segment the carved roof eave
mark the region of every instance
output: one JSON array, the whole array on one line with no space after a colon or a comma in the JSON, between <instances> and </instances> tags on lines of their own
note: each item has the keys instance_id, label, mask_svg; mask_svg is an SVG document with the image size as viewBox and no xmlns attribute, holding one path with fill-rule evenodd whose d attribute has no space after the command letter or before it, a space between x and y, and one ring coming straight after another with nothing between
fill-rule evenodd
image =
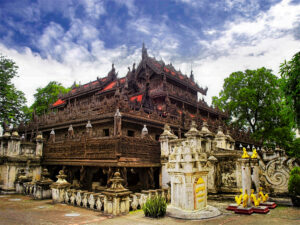
<instances>
[{"instance_id":1,"label":"carved roof eave","mask_svg":"<svg viewBox=\"0 0 300 225\"><path fill-rule=\"evenodd\" d=\"M144 63L151 68L154 72L163 76L164 74L170 79L180 83L181 84L197 92L199 92L204 95L206 95L208 90L207 88L203 89L204 88L197 86L199 85L195 83L195 86L191 85L190 83L185 80L187 79L182 80L177 77L178 76L173 76L169 74L164 72L163 69L161 69L157 68L153 63L151 58L147 57L148 58L143 59L139 64L136 71L137 75L140 72L143 67ZM159 64L161 63L156 62ZM161 67L162 68L162 64Z\"/></svg>"},{"instance_id":2,"label":"carved roof eave","mask_svg":"<svg viewBox=\"0 0 300 225\"><path fill-rule=\"evenodd\" d=\"M220 111L208 106L209 107L201 105L199 103L198 108L199 109L200 109L208 111L211 113L215 114L216 115L220 115L224 117L224 118L228 118L228 115L225 113Z\"/></svg>"},{"instance_id":3,"label":"carved roof eave","mask_svg":"<svg viewBox=\"0 0 300 225\"><path fill-rule=\"evenodd\" d=\"M117 88L118 87L113 87L115 88L112 88L108 90L100 92L95 93L95 95L100 95L107 94L113 92L115 92Z\"/></svg>"},{"instance_id":4,"label":"carved roof eave","mask_svg":"<svg viewBox=\"0 0 300 225\"><path fill-rule=\"evenodd\" d=\"M182 80L176 76L173 76L167 73L163 72L162 73L162 74L166 74L166 76L170 79L180 83L181 84L188 87L188 88L193 90L197 92L199 92L204 95L206 95L207 91L207 89L208 88L204 89L200 87L196 86L198 84L194 84L196 85L194 86L190 84L184 80Z\"/></svg>"},{"instance_id":5,"label":"carved roof eave","mask_svg":"<svg viewBox=\"0 0 300 225\"><path fill-rule=\"evenodd\" d=\"M98 84L94 87L90 88L90 87L85 88L81 90L79 90L74 93L72 93L72 90L65 94L60 98L63 100L67 100L78 97L84 95L99 91L101 90L107 85L111 82L112 82L118 79L117 77L113 79L110 79L111 78L107 76L102 78L102 79L107 78L100 86L99 79L98 82ZM81 87L85 85L90 85L93 82L90 82L89 83L82 85L81 86ZM97 80L95 80L94 82L96 82Z\"/></svg>"},{"instance_id":6,"label":"carved roof eave","mask_svg":"<svg viewBox=\"0 0 300 225\"><path fill-rule=\"evenodd\" d=\"M224 117L225 118L229 117L228 116L227 114L214 109L215 108L210 107L206 107L202 105L198 105L198 109L201 109L205 111L209 111L211 113L216 115L220 115ZM196 103L186 101L186 100L181 98L181 97L169 94L169 97L175 99L175 100L184 102L184 103L194 107L197 108L197 103L195 102Z\"/></svg>"},{"instance_id":7,"label":"carved roof eave","mask_svg":"<svg viewBox=\"0 0 300 225\"><path fill-rule=\"evenodd\" d=\"M186 79L182 80L176 76L173 76L169 74L164 72L162 68L163 67L161 64L161 69L157 68L152 62L153 59L149 58L145 59L146 61L145 63L153 70L158 74L162 74L160 75L166 74L166 75L168 78L178 82L185 86L186 86L191 89L195 91L199 92L204 95L208 94L207 93L208 88L202 89L204 88L197 86L199 85L195 83L195 86L191 85L189 82L192 82L189 79L189 78L184 78ZM161 63L156 62L159 64ZM188 81L186 80L188 79ZM173 69L173 66L172 67Z\"/></svg>"}]
</instances>

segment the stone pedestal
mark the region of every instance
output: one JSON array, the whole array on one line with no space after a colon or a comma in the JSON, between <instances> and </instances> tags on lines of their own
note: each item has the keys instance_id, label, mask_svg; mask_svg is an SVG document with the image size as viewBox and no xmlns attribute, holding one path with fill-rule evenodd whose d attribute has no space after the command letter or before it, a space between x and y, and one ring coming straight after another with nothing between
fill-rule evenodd
<instances>
[{"instance_id":1,"label":"stone pedestal","mask_svg":"<svg viewBox=\"0 0 300 225\"><path fill-rule=\"evenodd\" d=\"M49 177L50 175L47 169L44 169L41 175L41 180L40 180L36 182L36 190L34 194L34 198L37 199L51 199L52 195L52 191L50 187L50 186L53 182Z\"/></svg>"},{"instance_id":2,"label":"stone pedestal","mask_svg":"<svg viewBox=\"0 0 300 225\"><path fill-rule=\"evenodd\" d=\"M116 172L111 180L112 184L111 187L101 193L105 195L104 200L104 213L115 215L125 214L129 213L129 209L130 205L129 203L131 191L128 190L123 187L122 183L124 179L121 178L119 172Z\"/></svg>"},{"instance_id":3,"label":"stone pedestal","mask_svg":"<svg viewBox=\"0 0 300 225\"><path fill-rule=\"evenodd\" d=\"M64 202L64 197L66 189L70 187L72 185L65 180L65 179L67 176L65 175L63 170L60 170L59 173L59 175L55 176L59 179L54 183L50 185L50 186L52 190L52 197L53 203L59 203Z\"/></svg>"}]
</instances>

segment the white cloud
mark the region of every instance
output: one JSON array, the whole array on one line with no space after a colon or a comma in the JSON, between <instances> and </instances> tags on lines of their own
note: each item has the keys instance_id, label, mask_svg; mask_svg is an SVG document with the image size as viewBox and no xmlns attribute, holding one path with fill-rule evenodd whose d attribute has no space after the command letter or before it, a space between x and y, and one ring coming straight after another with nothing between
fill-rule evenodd
<instances>
[{"instance_id":1,"label":"white cloud","mask_svg":"<svg viewBox=\"0 0 300 225\"><path fill-rule=\"evenodd\" d=\"M83 0L82 2L85 8L85 10L88 16L92 18L97 19L102 15L106 13L104 6L104 4L102 0Z\"/></svg>"},{"instance_id":2,"label":"white cloud","mask_svg":"<svg viewBox=\"0 0 300 225\"><path fill-rule=\"evenodd\" d=\"M48 49L49 47L54 45L56 43L52 43L62 38L64 33L64 29L58 24L53 22L51 22L48 27L44 30L43 35L40 37L39 42L42 50L43 49Z\"/></svg>"},{"instance_id":3,"label":"white cloud","mask_svg":"<svg viewBox=\"0 0 300 225\"><path fill-rule=\"evenodd\" d=\"M249 38L252 42L247 44L253 45L257 44L261 41L269 37L274 37L283 36L291 29L295 26L295 22L299 21L300 17L300 5L290 5L290 0L283 0L283 1L273 6L266 12L259 14L254 21L240 21L240 19L230 22L224 26L229 28L221 33L223 35L219 38L211 42L206 40L207 43L201 40L200 44L204 44L211 49L218 49L222 50L229 49L238 45L240 40L235 39L238 36L243 36L243 38ZM208 34L213 32L213 30L207 30L206 33Z\"/></svg>"},{"instance_id":4,"label":"white cloud","mask_svg":"<svg viewBox=\"0 0 300 225\"><path fill-rule=\"evenodd\" d=\"M274 74L278 76L279 68L280 64L286 59L289 60L298 51L300 51L299 41L295 40L290 34L284 37L276 39L268 38L263 40L254 46L244 46L233 49L229 55L223 56L216 59L214 58L208 58L199 60L195 62L193 67L196 80L198 81L200 85L206 85L209 87L208 91L208 95L206 98L207 102L211 103L211 96L217 96L222 87L224 79L229 76L233 72L240 71L244 71L247 69L256 69L264 66L269 69L272 69Z\"/></svg>"}]
</instances>

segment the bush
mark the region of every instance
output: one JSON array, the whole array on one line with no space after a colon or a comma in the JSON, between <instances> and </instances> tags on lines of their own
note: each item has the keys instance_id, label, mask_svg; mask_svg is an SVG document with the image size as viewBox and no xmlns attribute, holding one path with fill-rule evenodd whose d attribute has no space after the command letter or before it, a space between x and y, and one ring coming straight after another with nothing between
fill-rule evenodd
<instances>
[{"instance_id":1,"label":"bush","mask_svg":"<svg viewBox=\"0 0 300 225\"><path fill-rule=\"evenodd\" d=\"M161 217L165 216L167 207L166 199L160 196L156 196L153 198L151 198L147 200L143 207L143 209L145 216L155 218Z\"/></svg>"},{"instance_id":2,"label":"bush","mask_svg":"<svg viewBox=\"0 0 300 225\"><path fill-rule=\"evenodd\" d=\"M288 190L290 195L292 199L293 205L296 206L300 206L300 167L296 167L291 170L290 175L288 186Z\"/></svg>"}]
</instances>

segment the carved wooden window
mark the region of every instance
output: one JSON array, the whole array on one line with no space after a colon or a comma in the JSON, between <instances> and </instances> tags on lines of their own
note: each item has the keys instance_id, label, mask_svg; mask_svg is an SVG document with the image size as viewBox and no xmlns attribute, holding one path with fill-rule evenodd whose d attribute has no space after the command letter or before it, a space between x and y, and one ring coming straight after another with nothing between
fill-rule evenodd
<instances>
[{"instance_id":1,"label":"carved wooden window","mask_svg":"<svg viewBox=\"0 0 300 225\"><path fill-rule=\"evenodd\" d=\"M104 136L109 136L109 129L103 129L103 132Z\"/></svg>"}]
</instances>

